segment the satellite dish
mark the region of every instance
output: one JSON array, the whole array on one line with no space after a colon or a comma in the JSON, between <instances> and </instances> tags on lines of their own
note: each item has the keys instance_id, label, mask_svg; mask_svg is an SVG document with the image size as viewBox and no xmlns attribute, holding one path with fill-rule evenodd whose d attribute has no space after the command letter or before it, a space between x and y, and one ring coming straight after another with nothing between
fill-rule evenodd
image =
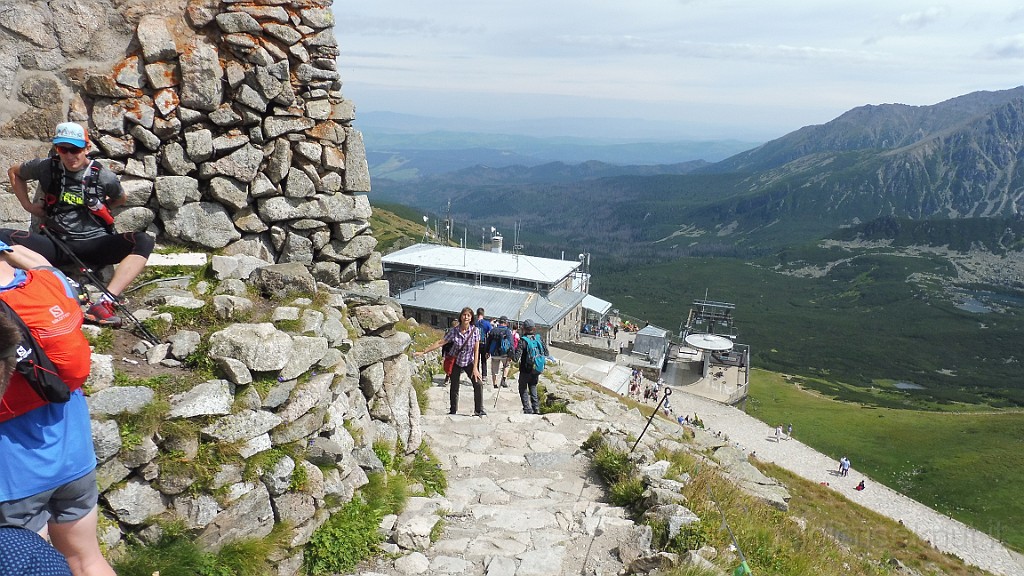
<instances>
[{"instance_id":1,"label":"satellite dish","mask_svg":"<svg viewBox=\"0 0 1024 576\"><path fill-rule=\"evenodd\" d=\"M422 218L425 224L428 220L428 216L424 215Z\"/></svg>"},{"instance_id":2,"label":"satellite dish","mask_svg":"<svg viewBox=\"0 0 1024 576\"><path fill-rule=\"evenodd\" d=\"M494 234L495 230L494 226L490 227L491 233Z\"/></svg>"}]
</instances>

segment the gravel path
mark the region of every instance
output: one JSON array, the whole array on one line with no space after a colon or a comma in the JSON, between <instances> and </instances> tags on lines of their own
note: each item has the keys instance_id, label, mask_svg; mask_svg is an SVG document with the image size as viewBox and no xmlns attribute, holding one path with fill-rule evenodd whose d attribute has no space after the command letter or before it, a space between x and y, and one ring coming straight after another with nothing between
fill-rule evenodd
<instances>
[{"instance_id":1,"label":"gravel path","mask_svg":"<svg viewBox=\"0 0 1024 576\"><path fill-rule=\"evenodd\" d=\"M870 479L852 467L846 477L837 476L838 461L820 453L795 439L776 440L775 429L737 409L686 393L684 389L676 388L672 397L672 406L679 413L697 413L710 431L720 431L749 453L756 453L757 458L774 463L811 481L825 483L852 501L892 519L902 521L908 528L940 550L958 556L966 562L996 574L1007 576L1024 576L1024 557L1009 550L993 538ZM855 486L863 479L868 487L863 491L855 491Z\"/></svg>"},{"instance_id":2,"label":"gravel path","mask_svg":"<svg viewBox=\"0 0 1024 576\"><path fill-rule=\"evenodd\" d=\"M940 513L869 478L852 467L845 478L833 473L839 468L837 461L794 439L786 439L776 442L773 428L737 409L686 392L686 387L676 387L671 398L672 408L678 413L697 413L710 431L720 431L741 448L760 459L771 462L813 482L824 482L851 500L887 517L901 521L920 537L930 542L939 550L955 555L968 563L1002 576L1024 576L1024 556L1008 549L992 537ZM558 349L552 349L562 371L595 381L610 389L620 386L622 366ZM862 492L853 489L863 478L868 488ZM606 376L596 378L592 375L602 373Z\"/></svg>"}]
</instances>

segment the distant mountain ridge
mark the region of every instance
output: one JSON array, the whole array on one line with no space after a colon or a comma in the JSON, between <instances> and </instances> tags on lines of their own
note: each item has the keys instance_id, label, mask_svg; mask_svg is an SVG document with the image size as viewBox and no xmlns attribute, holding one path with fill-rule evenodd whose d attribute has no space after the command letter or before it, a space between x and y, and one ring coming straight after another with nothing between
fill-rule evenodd
<instances>
[{"instance_id":1,"label":"distant mountain ridge","mask_svg":"<svg viewBox=\"0 0 1024 576\"><path fill-rule=\"evenodd\" d=\"M420 132L400 132L371 127L363 128L368 160L372 177L403 181L409 181L478 166L485 167L534 166L555 162L574 164L593 161L619 165L648 165L675 164L694 161L715 162L756 146L760 143L731 140L700 141L666 140L649 141L619 138L610 129L607 137L540 137L524 135L448 130L435 130Z\"/></svg>"},{"instance_id":2,"label":"distant mountain ridge","mask_svg":"<svg viewBox=\"0 0 1024 576\"><path fill-rule=\"evenodd\" d=\"M887 216L917 219L944 218L1006 217L1018 214L1024 189L1020 160L1024 147L1024 87L1011 90L970 94L932 106L916 107L893 105L858 108L822 126L808 127L704 169L716 173L749 173L747 194L704 211L702 217L735 217L739 231L754 229L772 220L813 217L830 226L856 223Z\"/></svg>"},{"instance_id":3,"label":"distant mountain ridge","mask_svg":"<svg viewBox=\"0 0 1024 576\"><path fill-rule=\"evenodd\" d=\"M654 259L675 255L764 253L778 247L821 239L838 230L882 218L938 220L981 218L1017 218L1024 191L1024 86L1008 90L972 93L930 106L883 105L858 107L825 124L809 126L711 165L679 164L672 167L613 169L596 164L525 166L474 166L418 180L413 186L386 179L375 180L374 189L386 200L432 208L451 199L454 218L489 226L506 226L521 222L528 241L550 251L572 248L566 244L597 246L611 254ZM992 234L989 226L964 226L955 233L957 245L971 245L971 234ZM980 245L991 245L992 238L978 238ZM512 205L498 198L516 198Z\"/></svg>"},{"instance_id":4,"label":"distant mountain ridge","mask_svg":"<svg viewBox=\"0 0 1024 576\"><path fill-rule=\"evenodd\" d=\"M824 124L804 127L782 137L717 163L708 170L718 172L753 172L777 168L789 162L805 156L822 153L864 150L893 150L914 145L949 133L960 127L967 127L975 120L986 117L1012 101L1024 98L1024 85L1013 89L991 92L975 92L929 106L911 106L900 104L868 105L855 108Z\"/></svg>"}]
</instances>

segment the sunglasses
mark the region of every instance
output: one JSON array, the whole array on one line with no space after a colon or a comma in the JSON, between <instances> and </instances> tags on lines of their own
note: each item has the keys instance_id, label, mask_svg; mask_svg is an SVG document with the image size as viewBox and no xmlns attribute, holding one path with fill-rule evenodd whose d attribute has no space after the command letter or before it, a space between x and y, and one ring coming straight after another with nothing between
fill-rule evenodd
<instances>
[{"instance_id":1,"label":"sunglasses","mask_svg":"<svg viewBox=\"0 0 1024 576\"><path fill-rule=\"evenodd\" d=\"M69 146L59 145L61 146L56 146L56 150L60 153L69 154L76 154L80 152L85 149L79 147Z\"/></svg>"}]
</instances>

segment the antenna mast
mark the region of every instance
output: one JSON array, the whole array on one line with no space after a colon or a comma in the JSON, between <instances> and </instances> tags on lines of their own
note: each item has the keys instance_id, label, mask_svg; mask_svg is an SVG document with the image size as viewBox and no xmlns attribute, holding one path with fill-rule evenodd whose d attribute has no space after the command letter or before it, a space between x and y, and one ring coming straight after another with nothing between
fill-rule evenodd
<instances>
[{"instance_id":1,"label":"antenna mast","mask_svg":"<svg viewBox=\"0 0 1024 576\"><path fill-rule=\"evenodd\" d=\"M451 242L453 223L451 215L451 199L449 198L447 202L446 211L446 241L449 245Z\"/></svg>"}]
</instances>

